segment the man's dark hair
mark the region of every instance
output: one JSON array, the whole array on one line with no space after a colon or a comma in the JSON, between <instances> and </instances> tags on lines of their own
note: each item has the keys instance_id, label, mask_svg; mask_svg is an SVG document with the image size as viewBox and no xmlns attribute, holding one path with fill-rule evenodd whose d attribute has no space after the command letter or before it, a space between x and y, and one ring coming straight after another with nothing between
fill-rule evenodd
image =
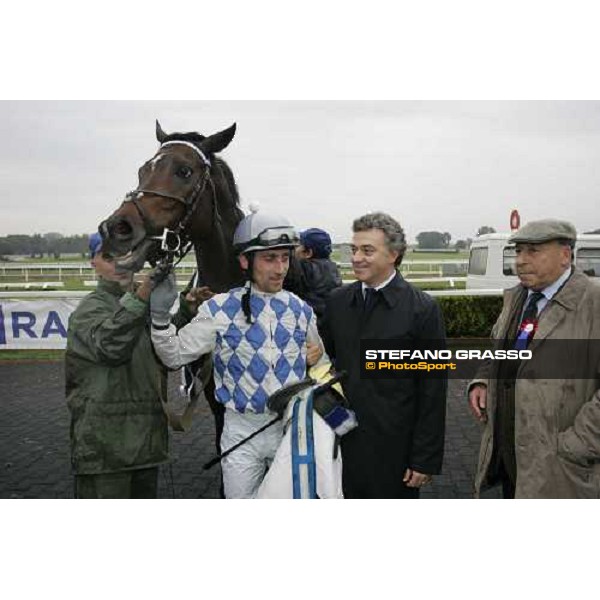
<instances>
[{"instance_id":1,"label":"man's dark hair","mask_svg":"<svg viewBox=\"0 0 600 600\"><path fill-rule=\"evenodd\" d=\"M387 248L393 252L398 252L398 256L395 262L395 268L401 264L407 246L404 232L400 224L393 218L386 213L378 212L374 212L362 216L354 220L352 228L354 233L374 229L379 229L383 231Z\"/></svg>"}]
</instances>

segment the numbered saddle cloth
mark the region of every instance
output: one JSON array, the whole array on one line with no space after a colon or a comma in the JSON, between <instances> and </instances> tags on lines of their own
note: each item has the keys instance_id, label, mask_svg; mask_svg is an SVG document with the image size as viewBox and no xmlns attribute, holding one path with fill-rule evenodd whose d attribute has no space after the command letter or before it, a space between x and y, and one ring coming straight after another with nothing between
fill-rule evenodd
<instances>
[{"instance_id":1,"label":"numbered saddle cloth","mask_svg":"<svg viewBox=\"0 0 600 600\"><path fill-rule=\"evenodd\" d=\"M257 492L257 498L322 498L343 498L342 487L342 463L341 454L338 450L335 432L313 408L313 390L309 389L299 394L288 404L284 418L286 429L271 466Z\"/></svg>"}]
</instances>

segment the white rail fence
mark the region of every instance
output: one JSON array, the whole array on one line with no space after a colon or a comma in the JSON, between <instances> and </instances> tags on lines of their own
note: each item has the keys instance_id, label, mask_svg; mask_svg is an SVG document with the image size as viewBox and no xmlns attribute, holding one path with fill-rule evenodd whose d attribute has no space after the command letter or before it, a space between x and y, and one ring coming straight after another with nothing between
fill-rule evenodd
<instances>
[{"instance_id":1,"label":"white rail fence","mask_svg":"<svg viewBox=\"0 0 600 600\"><path fill-rule=\"evenodd\" d=\"M95 272L89 263L0 263L0 288L9 289L19 287L59 288L64 286L65 281L75 279L84 281L87 286L92 285L96 278ZM400 271L408 279L436 278L436 281L443 281L439 278L450 278L454 281L459 281L467 275L468 260L433 260L407 260L402 263ZM195 271L196 266L194 262L181 262L177 268L178 278L189 279ZM343 272L351 269L351 263L340 261L339 265Z\"/></svg>"}]
</instances>

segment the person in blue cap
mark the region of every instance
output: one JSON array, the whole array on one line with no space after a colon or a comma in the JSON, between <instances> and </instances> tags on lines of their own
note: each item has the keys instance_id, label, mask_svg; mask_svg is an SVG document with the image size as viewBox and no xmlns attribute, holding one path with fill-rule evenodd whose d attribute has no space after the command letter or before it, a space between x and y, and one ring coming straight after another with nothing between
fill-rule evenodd
<instances>
[{"instance_id":1,"label":"person in blue cap","mask_svg":"<svg viewBox=\"0 0 600 600\"><path fill-rule=\"evenodd\" d=\"M99 251L102 245L102 238L99 232L95 232L90 234L88 244L90 256L90 259L93 259Z\"/></svg>"},{"instance_id":2,"label":"person in blue cap","mask_svg":"<svg viewBox=\"0 0 600 600\"><path fill-rule=\"evenodd\" d=\"M296 249L294 259L284 285L285 288L295 293L312 307L317 318L317 326L320 330L322 324L326 301L332 291L342 285L341 275L337 264L330 259L332 248L331 236L321 228L310 228L300 232L300 244Z\"/></svg>"}]
</instances>

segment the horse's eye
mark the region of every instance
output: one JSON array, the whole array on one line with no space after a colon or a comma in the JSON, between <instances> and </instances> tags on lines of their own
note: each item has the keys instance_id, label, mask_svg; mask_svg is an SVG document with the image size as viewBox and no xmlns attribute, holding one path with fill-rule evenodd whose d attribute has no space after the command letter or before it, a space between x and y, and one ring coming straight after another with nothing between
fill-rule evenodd
<instances>
[{"instance_id":1,"label":"horse's eye","mask_svg":"<svg viewBox=\"0 0 600 600\"><path fill-rule=\"evenodd\" d=\"M178 168L176 172L176 176L182 178L182 179L186 179L190 178L193 172L193 170L188 166L183 166Z\"/></svg>"}]
</instances>

